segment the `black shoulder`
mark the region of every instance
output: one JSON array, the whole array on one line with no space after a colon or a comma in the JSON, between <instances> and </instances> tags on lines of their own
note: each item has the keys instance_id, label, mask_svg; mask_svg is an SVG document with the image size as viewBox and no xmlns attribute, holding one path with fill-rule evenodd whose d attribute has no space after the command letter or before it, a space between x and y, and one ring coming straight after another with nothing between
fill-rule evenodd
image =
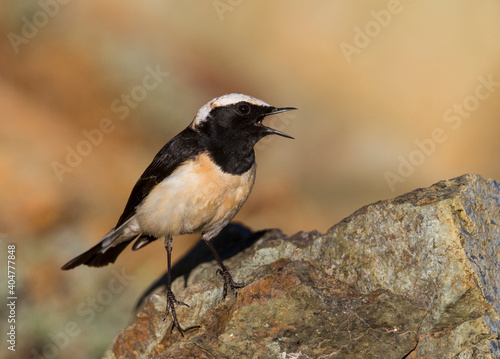
<instances>
[{"instance_id":1,"label":"black shoulder","mask_svg":"<svg viewBox=\"0 0 500 359\"><path fill-rule=\"evenodd\" d=\"M124 210L117 223L115 228L119 227L134 215L136 207L142 202L153 188L164 179L170 175L174 170L187 160L204 150L204 146L201 140L201 136L189 127L188 127L164 145L156 155L151 163L146 169L134 186L128 200Z\"/></svg>"}]
</instances>

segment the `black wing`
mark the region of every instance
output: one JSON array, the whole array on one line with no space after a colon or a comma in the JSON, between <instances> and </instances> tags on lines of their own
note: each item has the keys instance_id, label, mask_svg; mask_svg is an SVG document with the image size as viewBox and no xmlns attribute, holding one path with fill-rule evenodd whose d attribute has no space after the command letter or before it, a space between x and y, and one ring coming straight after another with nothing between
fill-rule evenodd
<instances>
[{"instance_id":1,"label":"black wing","mask_svg":"<svg viewBox=\"0 0 500 359\"><path fill-rule=\"evenodd\" d=\"M138 205L140 205L154 187L173 172L178 167L188 159L196 155L204 150L200 135L188 127L171 140L157 153L152 162L146 169L134 186L124 210L117 223L115 228L119 227L134 215Z\"/></svg>"}]
</instances>

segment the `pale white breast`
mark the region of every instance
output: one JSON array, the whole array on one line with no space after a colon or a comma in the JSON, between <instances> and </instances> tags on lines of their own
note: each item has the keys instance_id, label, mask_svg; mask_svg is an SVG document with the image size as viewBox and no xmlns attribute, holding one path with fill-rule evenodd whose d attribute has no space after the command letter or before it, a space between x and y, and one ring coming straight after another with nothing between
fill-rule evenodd
<instances>
[{"instance_id":1,"label":"pale white breast","mask_svg":"<svg viewBox=\"0 0 500 359\"><path fill-rule=\"evenodd\" d=\"M173 236L181 234L200 232L206 232L214 235L231 220L249 196L255 180L256 165L242 175L234 175L223 172L209 157L205 152L193 160L188 161L155 187L137 210L136 217L142 232L159 237L169 235Z\"/></svg>"}]
</instances>

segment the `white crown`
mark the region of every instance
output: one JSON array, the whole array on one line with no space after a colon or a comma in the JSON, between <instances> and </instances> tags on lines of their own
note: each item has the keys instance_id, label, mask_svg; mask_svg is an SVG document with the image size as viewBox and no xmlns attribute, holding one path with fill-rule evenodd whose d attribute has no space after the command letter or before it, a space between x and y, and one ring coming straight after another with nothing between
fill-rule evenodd
<instances>
[{"instance_id":1,"label":"white crown","mask_svg":"<svg viewBox=\"0 0 500 359\"><path fill-rule=\"evenodd\" d=\"M253 97L247 95L234 93L229 93L231 94L226 94L213 99L206 104L201 107L198 112L191 124L191 127L194 128L202 123L207 120L208 115L213 108L235 104L239 102L244 101L248 102L248 103L260 106L270 106L270 105L260 100Z\"/></svg>"}]
</instances>

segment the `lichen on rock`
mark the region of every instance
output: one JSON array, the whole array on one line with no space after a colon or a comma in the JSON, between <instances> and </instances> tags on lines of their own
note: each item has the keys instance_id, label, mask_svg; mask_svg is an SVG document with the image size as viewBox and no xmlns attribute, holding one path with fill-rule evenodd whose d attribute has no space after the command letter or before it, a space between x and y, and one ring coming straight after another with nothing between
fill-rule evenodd
<instances>
[{"instance_id":1,"label":"lichen on rock","mask_svg":"<svg viewBox=\"0 0 500 359\"><path fill-rule=\"evenodd\" d=\"M477 175L465 175L387 200L365 206L329 229L325 235L315 232L300 232L288 237L277 229L254 233L238 225L228 226L217 239L225 248L224 260L236 281L246 283L236 298L230 295L222 301L222 282L216 275L216 262L199 246L174 268L177 278L172 285L178 299L189 304L190 308L178 307L177 314L182 327L186 330L184 337L171 328L171 318L164 320L165 296L161 293L149 296L134 323L120 333L104 358L433 358L500 358L499 324L500 298L500 184Z\"/></svg>"}]
</instances>

